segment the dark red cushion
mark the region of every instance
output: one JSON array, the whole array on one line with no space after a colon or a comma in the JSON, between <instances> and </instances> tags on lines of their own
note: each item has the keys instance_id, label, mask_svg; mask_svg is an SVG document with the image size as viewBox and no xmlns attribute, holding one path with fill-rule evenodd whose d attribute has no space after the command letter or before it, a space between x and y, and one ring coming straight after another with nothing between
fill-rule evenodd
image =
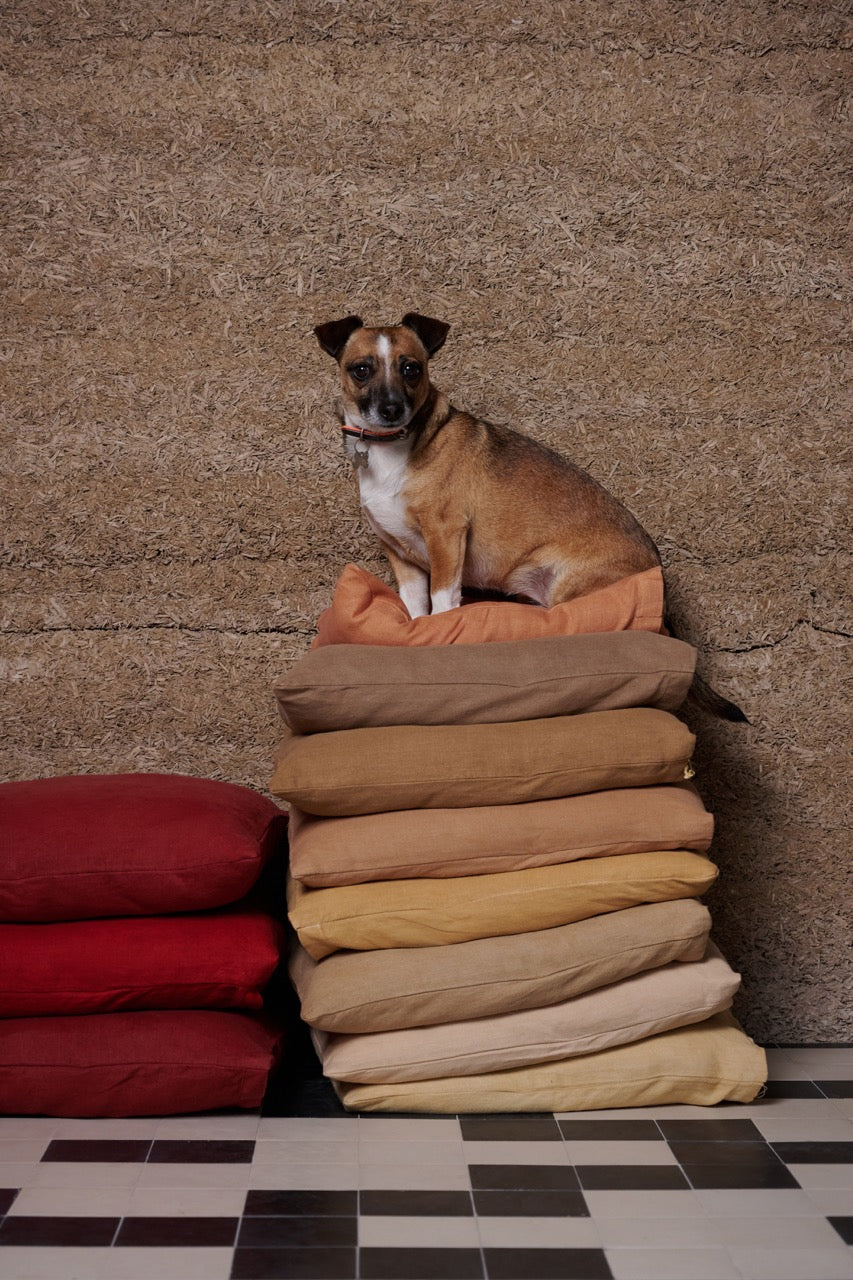
<instances>
[{"instance_id":1,"label":"dark red cushion","mask_svg":"<svg viewBox=\"0 0 853 1280\"><path fill-rule=\"evenodd\" d=\"M0 924L0 1017L109 1012L137 1009L260 1009L263 991L278 963L283 941L283 926L258 909L238 908L194 915L126 918L40 924Z\"/></svg>"},{"instance_id":2,"label":"dark red cushion","mask_svg":"<svg viewBox=\"0 0 853 1280\"><path fill-rule=\"evenodd\" d=\"M202 910L234 902L249 893L268 858L283 841L287 817L271 800L239 785L179 775L121 774L113 775L81 775L0 784L0 922L44 922L106 916L143 915Z\"/></svg>"},{"instance_id":3,"label":"dark red cushion","mask_svg":"<svg viewBox=\"0 0 853 1280\"><path fill-rule=\"evenodd\" d=\"M207 1011L146 1011L95 1015L10 1019L3 1022L0 1038L0 1113L81 1117L109 1117L176 1114L223 1108L254 1108L260 1105L279 1045L281 1030L258 1014Z\"/></svg>"}]
</instances>

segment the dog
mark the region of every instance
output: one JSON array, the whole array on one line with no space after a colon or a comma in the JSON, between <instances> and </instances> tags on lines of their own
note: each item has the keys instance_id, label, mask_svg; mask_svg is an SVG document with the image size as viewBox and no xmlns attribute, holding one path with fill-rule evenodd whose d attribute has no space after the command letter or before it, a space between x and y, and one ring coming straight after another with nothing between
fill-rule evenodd
<instances>
[{"instance_id":1,"label":"dog","mask_svg":"<svg viewBox=\"0 0 853 1280\"><path fill-rule=\"evenodd\" d=\"M367 327L356 314L318 325L313 331L320 345L340 366L341 394L338 409L346 452L357 474L362 508L391 565L402 600L412 618L455 608L461 603L463 588L510 596L548 607L662 564L656 544L625 506L583 470L531 438L457 410L431 381L428 362L444 345L450 325L410 311L397 326ZM743 712L696 676L691 692L692 700L723 719L746 721Z\"/></svg>"}]
</instances>

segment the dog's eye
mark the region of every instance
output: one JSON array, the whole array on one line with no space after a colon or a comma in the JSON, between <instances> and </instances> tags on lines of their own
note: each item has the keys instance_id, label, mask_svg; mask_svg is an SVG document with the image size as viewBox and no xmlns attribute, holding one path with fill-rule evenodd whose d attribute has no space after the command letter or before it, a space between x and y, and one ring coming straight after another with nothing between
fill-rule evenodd
<instances>
[{"instance_id":1,"label":"dog's eye","mask_svg":"<svg viewBox=\"0 0 853 1280\"><path fill-rule=\"evenodd\" d=\"M349 372L354 379L359 383L363 383L367 381L371 375L372 370L370 365L365 362L360 362L349 367Z\"/></svg>"},{"instance_id":2,"label":"dog's eye","mask_svg":"<svg viewBox=\"0 0 853 1280\"><path fill-rule=\"evenodd\" d=\"M405 379L409 381L415 381L420 377L422 370L422 366L418 363L414 361L406 361L402 367L402 372Z\"/></svg>"}]
</instances>

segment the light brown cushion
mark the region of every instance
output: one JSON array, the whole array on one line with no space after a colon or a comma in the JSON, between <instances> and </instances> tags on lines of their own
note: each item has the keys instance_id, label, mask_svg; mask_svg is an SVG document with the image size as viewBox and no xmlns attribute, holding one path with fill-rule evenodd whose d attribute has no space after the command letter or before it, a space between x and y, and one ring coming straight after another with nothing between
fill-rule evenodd
<instances>
[{"instance_id":1,"label":"light brown cushion","mask_svg":"<svg viewBox=\"0 0 853 1280\"><path fill-rule=\"evenodd\" d=\"M565 1112L675 1104L712 1105L722 1101L752 1102L768 1078L765 1053L745 1033L729 1012L723 1012L692 1026L667 1031L639 1041L564 1060L495 1072L415 1082L337 1085L339 1094L346 1108L365 1111L405 1111L449 1114L485 1112Z\"/></svg>"},{"instance_id":2,"label":"light brown cushion","mask_svg":"<svg viewBox=\"0 0 853 1280\"><path fill-rule=\"evenodd\" d=\"M594 635L560 636L506 643L420 647L360 645L328 645L308 652L274 683L274 690L283 719L294 732L301 734L378 726L460 724L512 721L591 711L648 705L675 712L685 699L694 673L696 651L683 641L639 630Z\"/></svg>"},{"instance_id":3,"label":"light brown cushion","mask_svg":"<svg viewBox=\"0 0 853 1280\"><path fill-rule=\"evenodd\" d=\"M662 631L664 594L662 570L656 567L624 579L599 590L549 608L503 601L470 603L439 614L412 619L398 594L380 579L352 563L345 568L337 584L331 606L320 616L315 646L347 643L415 646L517 641L545 636L638 629L656 632Z\"/></svg>"},{"instance_id":4,"label":"light brown cushion","mask_svg":"<svg viewBox=\"0 0 853 1280\"><path fill-rule=\"evenodd\" d=\"M597 1052L701 1021L729 1007L741 980L712 944L702 960L687 964L676 963L650 970L566 1001L536 1009L419 1028L354 1035L333 1035L318 1030L314 1036L325 1074L333 1080L386 1083L488 1073Z\"/></svg>"},{"instance_id":5,"label":"light brown cushion","mask_svg":"<svg viewBox=\"0 0 853 1280\"><path fill-rule=\"evenodd\" d=\"M434 808L513 803L615 788L676 782L690 775L689 762L695 740L687 726L668 712L647 708L635 708L500 724L366 728L287 737L281 747L270 791L312 814L339 816L424 807Z\"/></svg>"},{"instance_id":6,"label":"light brown cushion","mask_svg":"<svg viewBox=\"0 0 853 1280\"><path fill-rule=\"evenodd\" d=\"M715 880L718 870L706 857L687 851L660 851L614 856L519 871L451 879L407 879L325 889L306 889L290 877L288 884L289 917L305 949L317 959L339 948L366 950L378 948L432 946L553 927L643 903L700 896Z\"/></svg>"},{"instance_id":7,"label":"light brown cushion","mask_svg":"<svg viewBox=\"0 0 853 1280\"><path fill-rule=\"evenodd\" d=\"M290 863L292 875L306 885L322 887L410 877L452 877L515 870L599 856L667 849L707 850L712 839L713 819L690 783L597 792L519 804L445 809L414 809L341 818L311 816L294 807L290 813Z\"/></svg>"},{"instance_id":8,"label":"light brown cushion","mask_svg":"<svg viewBox=\"0 0 853 1280\"><path fill-rule=\"evenodd\" d=\"M693 897L632 907L561 926L513 935L483 938L444 946L336 952L317 963L297 944L291 959L291 974L302 1004L302 1017L315 1028L348 1033L374 1032L486 1017L553 1004L673 961L692 962L704 956L711 919L707 908Z\"/></svg>"}]
</instances>

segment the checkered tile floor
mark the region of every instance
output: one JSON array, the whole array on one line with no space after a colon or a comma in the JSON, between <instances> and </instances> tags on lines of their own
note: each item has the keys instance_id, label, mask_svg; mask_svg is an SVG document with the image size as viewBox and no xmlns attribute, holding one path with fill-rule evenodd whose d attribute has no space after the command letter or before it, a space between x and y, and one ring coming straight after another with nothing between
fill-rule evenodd
<instances>
[{"instance_id":1,"label":"checkered tile floor","mask_svg":"<svg viewBox=\"0 0 853 1280\"><path fill-rule=\"evenodd\" d=\"M734 1280L853 1280L853 1049L784 1049L771 1051L771 1082L766 1099L749 1106L673 1107L566 1115L419 1118L344 1115L329 1087L308 1063L271 1092L262 1113L124 1120L0 1119L0 1276L9 1280L165 1280L246 1278L405 1280L483 1277L489 1280Z\"/></svg>"}]
</instances>

